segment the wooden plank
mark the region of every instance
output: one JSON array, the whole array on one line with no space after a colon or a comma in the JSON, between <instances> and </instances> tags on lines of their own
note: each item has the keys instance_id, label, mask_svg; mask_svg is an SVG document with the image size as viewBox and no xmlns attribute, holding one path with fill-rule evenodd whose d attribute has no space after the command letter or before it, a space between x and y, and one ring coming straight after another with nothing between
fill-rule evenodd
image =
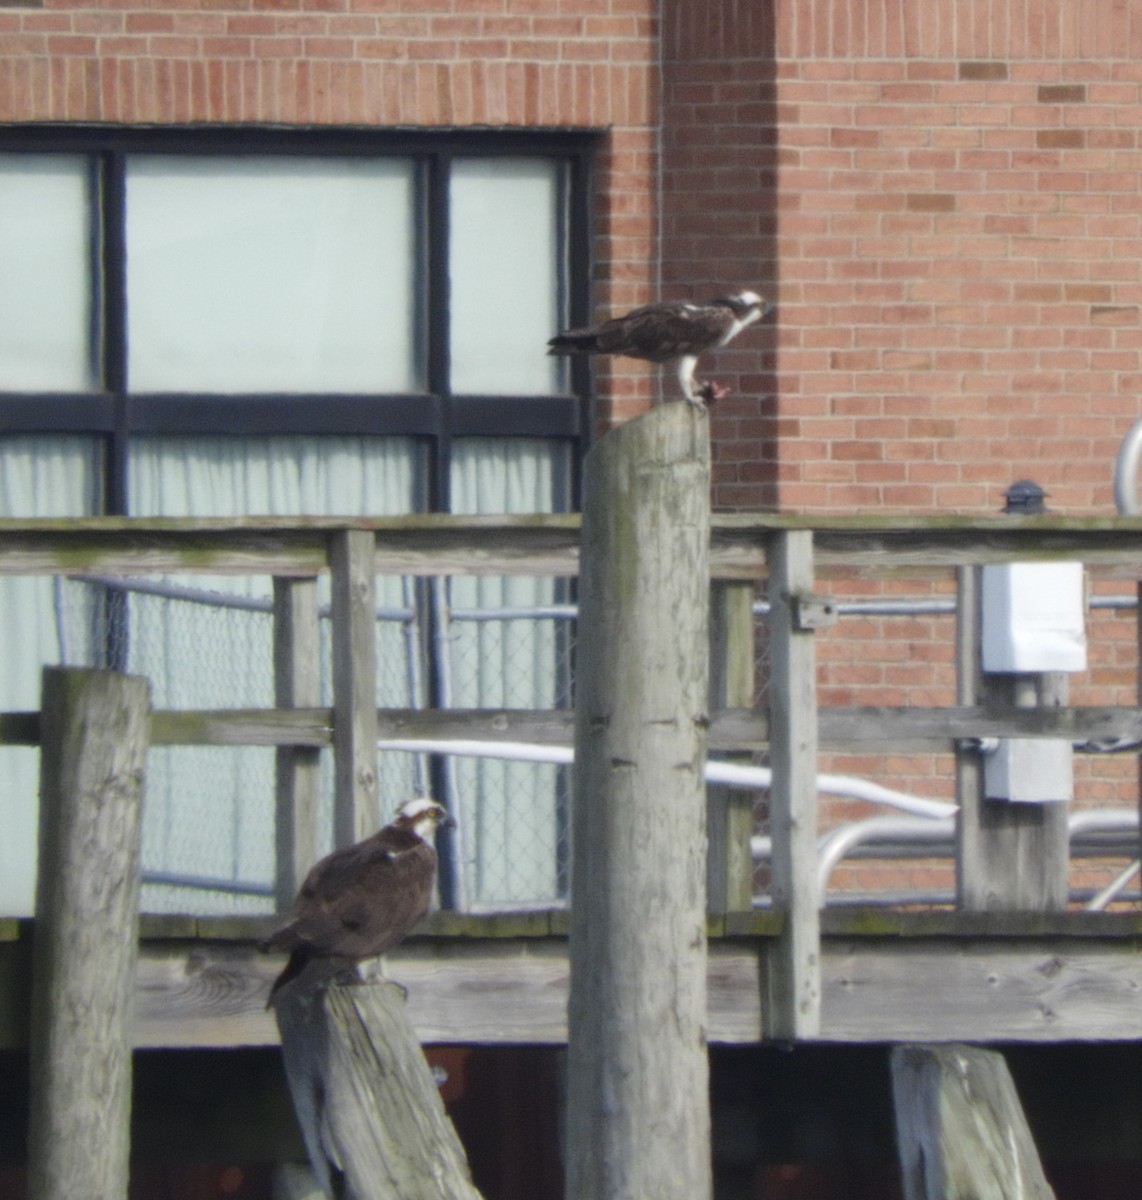
<instances>
[{"instance_id":1,"label":"wooden plank","mask_svg":"<svg viewBox=\"0 0 1142 1200\"><path fill-rule=\"evenodd\" d=\"M374 535L376 573L576 575L580 519L574 513L484 517L443 514L415 514L396 518L243 518L239 519L155 518L103 518L0 521L0 574L142 575L192 573L290 575L307 576L327 570L330 541L352 530Z\"/></svg>"},{"instance_id":2,"label":"wooden plank","mask_svg":"<svg viewBox=\"0 0 1142 1200\"><path fill-rule=\"evenodd\" d=\"M830 934L822 942L822 1039L857 1043L906 1041L1049 1042L1142 1040L1142 935L1128 914L1103 914L1108 934L1099 935L1085 913L1049 914L1066 933L1027 933L1022 915L934 913L917 922L902 919L917 914L828 914L830 924L885 926L884 937ZM569 973L567 939L524 936L492 939L413 937L388 958L387 974L409 990L409 1010L421 1041L437 1043L562 1044L566 1041ZM134 1036L137 1048L219 1048L276 1044L279 1035L264 1000L283 959L258 953L251 942L185 940L142 943L137 971ZM709 945L707 978L708 1036L711 1043L750 1044L770 1035L763 1019L763 985L774 936L715 939ZM0 1049L26 1046L29 999L25 942L0 944ZM936 932L923 938L908 931L927 925ZM1005 924L1021 934L998 932Z\"/></svg>"},{"instance_id":3,"label":"wooden plank","mask_svg":"<svg viewBox=\"0 0 1142 1200\"><path fill-rule=\"evenodd\" d=\"M992 708L968 704L963 706L915 707L860 706L818 709L818 747L829 750L924 749L948 751L959 740L994 736L1055 739L1123 747L1125 752L1142 743L1142 710L1137 706L1091 706L1042 709ZM288 709L156 710L152 716L152 745L238 745L324 747L332 746L333 713L330 707ZM571 710L435 709L378 709L378 739L451 739L572 745L574 716ZM768 717L763 711L737 708L711 712L707 746L712 751L758 752L768 750ZM0 713L0 745L39 745L39 721L37 712Z\"/></svg>"},{"instance_id":4,"label":"wooden plank","mask_svg":"<svg viewBox=\"0 0 1142 1200\"><path fill-rule=\"evenodd\" d=\"M279 912L289 908L309 868L319 858L318 821L320 774L319 748L290 745L277 747L275 758L275 898ZM320 705L321 698L321 671L317 579L274 578L273 670L275 706L286 710Z\"/></svg>"},{"instance_id":5,"label":"wooden plank","mask_svg":"<svg viewBox=\"0 0 1142 1200\"><path fill-rule=\"evenodd\" d=\"M140 875L139 837L143 770L148 738L149 687L145 679L101 671L49 668L43 674L40 832L30 1040L30 1109L28 1143L28 1195L34 1200L62 1200L81 1195L127 1197L131 1092L131 1034Z\"/></svg>"},{"instance_id":6,"label":"wooden plank","mask_svg":"<svg viewBox=\"0 0 1142 1200\"><path fill-rule=\"evenodd\" d=\"M707 906L709 912L747 912L752 909L754 865L750 845L754 827L755 791L715 786L708 789L708 841ZM755 686L755 619L753 613L754 587L753 583L719 582L712 587L710 611L710 712L731 707L749 712L753 707ZM730 761L750 762L751 756L748 750L730 755Z\"/></svg>"},{"instance_id":7,"label":"wooden plank","mask_svg":"<svg viewBox=\"0 0 1142 1200\"><path fill-rule=\"evenodd\" d=\"M704 778L708 659L709 430L705 412L685 403L665 404L607 434L588 454L585 470L572 842L571 983L569 1002L567 1200L614 1200L634 1196L671 1200L704 1200L711 1188L706 1020L706 800Z\"/></svg>"},{"instance_id":8,"label":"wooden plank","mask_svg":"<svg viewBox=\"0 0 1142 1200\"><path fill-rule=\"evenodd\" d=\"M906 1200L1014 1200L1053 1200L1054 1194L1048 1184L1009 1070L1001 1054L965 1045L941 1046L899 1046L890 1055L898 1149Z\"/></svg>"},{"instance_id":9,"label":"wooden plank","mask_svg":"<svg viewBox=\"0 0 1142 1200\"><path fill-rule=\"evenodd\" d=\"M484 517L442 514L416 514L397 518L161 518L5 519L0 522L0 574L169 574L202 572L304 576L327 569L328 540L349 528L375 533L377 573L452 574L466 572L497 575L508 573L576 575L580 523L574 513ZM1136 579L1142 571L1142 520L1137 518L997 517L815 517L768 514L716 514L711 521L710 563L714 577L750 580L764 573L769 540L786 531L817 530L818 574L823 577L846 565L867 574L903 572L919 576L946 575L948 568L960 564L1051 558L1080 560L1111 568L1121 577Z\"/></svg>"},{"instance_id":10,"label":"wooden plank","mask_svg":"<svg viewBox=\"0 0 1142 1200\"><path fill-rule=\"evenodd\" d=\"M335 773L333 826L335 847L352 844L371 834L378 826L375 587L374 537L371 531L352 529L334 535L329 551L332 576L332 651Z\"/></svg>"},{"instance_id":11,"label":"wooden plank","mask_svg":"<svg viewBox=\"0 0 1142 1200\"><path fill-rule=\"evenodd\" d=\"M1053 1042L1133 1039L1142 1031L1142 1018L1137 1001L1142 979L1142 965L1137 954L1094 939L1023 944L1000 939L983 942L909 941L897 944L829 941L824 954L824 1007L821 1036L837 1041L908 1041Z\"/></svg>"},{"instance_id":12,"label":"wooden plank","mask_svg":"<svg viewBox=\"0 0 1142 1200\"><path fill-rule=\"evenodd\" d=\"M770 963L767 1032L771 1037L814 1037L820 1028L820 936L816 877L817 855L817 744L816 663L812 631L798 627L795 613L799 599L813 594L813 534L803 530L777 536L772 548L769 579L770 621L770 678L768 690L770 725L770 762L773 774L770 792L770 821L773 844L771 894L774 907L786 917L775 958Z\"/></svg>"}]
</instances>

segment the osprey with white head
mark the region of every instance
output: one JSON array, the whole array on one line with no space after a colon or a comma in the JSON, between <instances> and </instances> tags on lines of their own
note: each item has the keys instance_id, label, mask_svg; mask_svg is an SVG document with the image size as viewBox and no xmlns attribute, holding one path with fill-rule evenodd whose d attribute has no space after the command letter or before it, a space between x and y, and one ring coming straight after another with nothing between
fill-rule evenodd
<instances>
[{"instance_id":1,"label":"osprey with white head","mask_svg":"<svg viewBox=\"0 0 1142 1200\"><path fill-rule=\"evenodd\" d=\"M773 312L773 306L754 291L744 291L733 295L717 297L702 304L669 302L647 305L594 326L568 330L549 340L547 353L557 355L588 354L611 354L661 363L675 363L679 382L685 399L695 406L721 399L728 391L716 383L695 381L694 374L699 355L725 345L743 330Z\"/></svg>"},{"instance_id":2,"label":"osprey with white head","mask_svg":"<svg viewBox=\"0 0 1142 1200\"><path fill-rule=\"evenodd\" d=\"M263 943L263 949L289 952L290 958L273 985L268 1003L272 1002L279 989L299 976L312 961L321 960L325 976L365 960L380 956L398 944L424 916L431 902L437 857L431 842L436 829L455 825L443 806L424 796L403 803L392 822L367 839L329 854L311 868L297 896L291 917Z\"/></svg>"}]
</instances>

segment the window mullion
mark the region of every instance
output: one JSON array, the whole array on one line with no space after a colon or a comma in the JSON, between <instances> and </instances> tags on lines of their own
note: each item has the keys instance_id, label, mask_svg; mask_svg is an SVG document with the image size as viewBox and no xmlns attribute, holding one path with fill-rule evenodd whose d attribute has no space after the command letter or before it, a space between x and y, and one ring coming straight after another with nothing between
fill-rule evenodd
<instances>
[{"instance_id":1,"label":"window mullion","mask_svg":"<svg viewBox=\"0 0 1142 1200\"><path fill-rule=\"evenodd\" d=\"M127 366L125 155L118 151L108 151L101 158L101 191L99 209L100 271L97 286L100 312L102 381L104 389L112 398L114 415L112 431L108 439L105 467L105 509L112 514L122 515L128 513L127 476L128 439L130 430Z\"/></svg>"},{"instance_id":2,"label":"window mullion","mask_svg":"<svg viewBox=\"0 0 1142 1200\"><path fill-rule=\"evenodd\" d=\"M445 414L440 433L431 448L428 466L429 473L428 502L432 511L448 511L450 507L450 419L448 412L451 403L449 229L449 174L451 158L443 154L432 154L427 161L425 175L426 184L425 221L425 326L428 391L439 398Z\"/></svg>"}]
</instances>

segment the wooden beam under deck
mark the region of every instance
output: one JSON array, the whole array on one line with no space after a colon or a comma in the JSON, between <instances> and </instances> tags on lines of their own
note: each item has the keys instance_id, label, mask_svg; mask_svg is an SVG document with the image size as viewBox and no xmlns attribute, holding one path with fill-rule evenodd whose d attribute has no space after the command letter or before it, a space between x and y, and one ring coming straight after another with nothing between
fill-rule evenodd
<instances>
[{"instance_id":1,"label":"wooden beam under deck","mask_svg":"<svg viewBox=\"0 0 1142 1200\"><path fill-rule=\"evenodd\" d=\"M827 910L823 915L821 1041L846 1043L965 1040L980 1043L1142 1040L1142 917L1131 914L1012 914L898 913L881 910ZM411 1017L421 1039L428 1043L560 1044L565 1040L568 973L565 912L475 917L438 913L388 961L388 974L408 988ZM135 1044L141 1048L227 1048L277 1044L277 1029L263 1004L280 960L259 953L255 942L269 927L269 919L144 917L136 996ZM780 918L763 912L712 922L709 969L709 1040L725 1044L754 1044L765 1037L762 999ZM0 921L0 1049L25 1045L28 1001L29 922Z\"/></svg>"}]
</instances>

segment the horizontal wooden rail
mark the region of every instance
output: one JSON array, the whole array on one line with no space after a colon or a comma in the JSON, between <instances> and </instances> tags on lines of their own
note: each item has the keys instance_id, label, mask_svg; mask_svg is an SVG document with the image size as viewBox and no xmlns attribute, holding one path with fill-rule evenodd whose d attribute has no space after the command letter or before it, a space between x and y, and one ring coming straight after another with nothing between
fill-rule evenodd
<instances>
[{"instance_id":1,"label":"horizontal wooden rail","mask_svg":"<svg viewBox=\"0 0 1142 1200\"><path fill-rule=\"evenodd\" d=\"M855 707L819 709L821 748L831 750L951 750L956 742L973 739L1019 737L1068 740L1092 750L1135 750L1142 741L1142 709L1131 706L1097 706L1042 709L963 707ZM328 747L332 744L333 714L328 706L288 709L157 710L153 715L152 745L224 745ZM448 739L571 745L574 718L572 710L424 709L377 709L378 736L382 740ZM761 751L768 748L768 720L763 711L740 708L717 711L710 716L709 747L716 752ZM0 712L0 745L39 745L39 720L36 712Z\"/></svg>"},{"instance_id":2,"label":"horizontal wooden rail","mask_svg":"<svg viewBox=\"0 0 1142 1200\"><path fill-rule=\"evenodd\" d=\"M0 519L0 574L159 574L200 573L310 575L328 571L330 545L336 534L352 529L374 533L376 571L385 574L513 574L574 576L578 572L579 516L572 514L484 516L423 514L385 518L152 518ZM842 571L873 575L942 575L959 564L1071 558L1111 568L1124 579L1142 577L1142 518L979 517L813 517L766 514L715 514L711 523L710 568L713 578L757 580L765 571L767 550L775 535L794 530L812 531L815 567L820 578Z\"/></svg>"}]
</instances>

